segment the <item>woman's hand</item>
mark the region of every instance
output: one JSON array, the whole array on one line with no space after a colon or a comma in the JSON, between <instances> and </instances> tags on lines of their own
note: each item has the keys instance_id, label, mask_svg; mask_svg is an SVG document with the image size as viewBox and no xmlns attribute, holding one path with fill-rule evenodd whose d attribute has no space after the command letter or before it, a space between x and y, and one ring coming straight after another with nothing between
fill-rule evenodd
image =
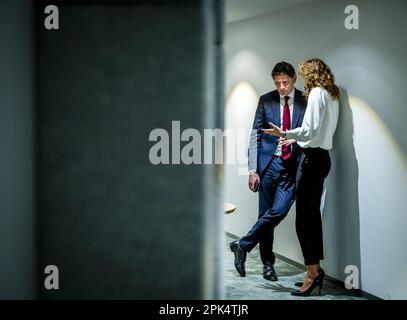
<instances>
[{"instance_id":1,"label":"woman's hand","mask_svg":"<svg viewBox=\"0 0 407 320\"><path fill-rule=\"evenodd\" d=\"M289 146L297 142L295 141L297 140L293 139L282 138L280 136L279 140L279 144L282 146Z\"/></svg>"},{"instance_id":2,"label":"woman's hand","mask_svg":"<svg viewBox=\"0 0 407 320\"><path fill-rule=\"evenodd\" d=\"M283 137L285 136L285 132L282 129L270 122L269 123L271 127L270 129L262 129L262 130L264 133L279 137Z\"/></svg>"}]
</instances>

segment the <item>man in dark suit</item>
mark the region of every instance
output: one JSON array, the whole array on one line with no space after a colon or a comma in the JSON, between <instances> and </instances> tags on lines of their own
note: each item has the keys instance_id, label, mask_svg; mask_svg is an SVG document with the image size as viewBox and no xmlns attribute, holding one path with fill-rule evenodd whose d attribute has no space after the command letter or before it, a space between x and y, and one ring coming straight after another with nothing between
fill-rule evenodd
<instances>
[{"instance_id":1,"label":"man in dark suit","mask_svg":"<svg viewBox=\"0 0 407 320\"><path fill-rule=\"evenodd\" d=\"M284 218L287 214L294 201L296 177L300 153L300 149L297 145L295 140L283 140L263 133L261 129L270 128L269 121L287 130L301 126L307 102L301 92L294 87L297 78L293 66L285 61L276 64L272 71L272 77L277 90L267 93L260 97L255 115L249 149L249 187L252 192L259 191L259 218L248 234L240 239L230 243L230 247L235 256L235 268L241 276L245 277L245 265L246 255L259 243L261 259L263 263L263 277L268 280L274 281L278 280L274 267L275 257L273 251L274 229Z\"/></svg>"}]
</instances>

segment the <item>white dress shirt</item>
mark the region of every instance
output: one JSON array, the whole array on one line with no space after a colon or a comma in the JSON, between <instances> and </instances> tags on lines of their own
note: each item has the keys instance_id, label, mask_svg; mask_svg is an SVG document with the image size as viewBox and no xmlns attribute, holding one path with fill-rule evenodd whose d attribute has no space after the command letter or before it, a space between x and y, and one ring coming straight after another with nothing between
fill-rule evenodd
<instances>
[{"instance_id":1,"label":"white dress shirt","mask_svg":"<svg viewBox=\"0 0 407 320\"><path fill-rule=\"evenodd\" d=\"M339 104L338 99L334 100L330 94L323 88L315 87L310 92L308 99L307 107L301 127L286 131L286 135L287 139L296 139L299 146L303 148L315 148L319 147L326 150L332 149L332 142L338 120L339 110Z\"/></svg>"},{"instance_id":2,"label":"white dress shirt","mask_svg":"<svg viewBox=\"0 0 407 320\"><path fill-rule=\"evenodd\" d=\"M294 89L286 96L289 96L288 102L290 114L290 128L292 128L292 119L293 115L294 99L295 89ZM283 119L285 100L284 96L280 95L280 119L281 129L283 125ZM279 156L283 155L282 154L282 146L279 144L278 143L274 154L274 155Z\"/></svg>"}]
</instances>

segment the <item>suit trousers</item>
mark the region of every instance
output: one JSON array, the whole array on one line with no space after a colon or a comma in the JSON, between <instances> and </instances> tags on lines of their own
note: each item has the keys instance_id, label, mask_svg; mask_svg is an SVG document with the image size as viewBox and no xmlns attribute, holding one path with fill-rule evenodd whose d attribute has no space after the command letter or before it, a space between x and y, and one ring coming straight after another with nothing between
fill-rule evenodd
<instances>
[{"instance_id":1,"label":"suit trousers","mask_svg":"<svg viewBox=\"0 0 407 320\"><path fill-rule=\"evenodd\" d=\"M300 175L297 188L296 201L296 230L304 259L305 265L319 264L320 260L324 259L323 246L323 237L321 213L320 208L324 182L331 168L331 160L328 151L320 148L303 148L304 158L300 167Z\"/></svg>"},{"instance_id":2,"label":"suit trousers","mask_svg":"<svg viewBox=\"0 0 407 320\"><path fill-rule=\"evenodd\" d=\"M261 259L264 265L273 265L275 261L275 256L273 252L274 233L274 229L285 217L294 201L295 187L295 181L297 165L297 157L292 157L285 161L278 157L273 157L265 171L264 175L260 176L259 197L259 213L258 220L247 234L239 240L239 244L244 251L249 252L259 243Z\"/></svg>"}]
</instances>

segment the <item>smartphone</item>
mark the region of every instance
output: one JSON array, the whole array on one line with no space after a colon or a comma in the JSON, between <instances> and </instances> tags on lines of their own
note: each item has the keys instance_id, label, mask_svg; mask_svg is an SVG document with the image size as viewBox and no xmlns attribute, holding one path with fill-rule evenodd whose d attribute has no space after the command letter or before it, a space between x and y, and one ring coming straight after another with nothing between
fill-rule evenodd
<instances>
[{"instance_id":1,"label":"smartphone","mask_svg":"<svg viewBox=\"0 0 407 320\"><path fill-rule=\"evenodd\" d=\"M255 188L254 187L255 192L258 192L260 183L256 183Z\"/></svg>"}]
</instances>

